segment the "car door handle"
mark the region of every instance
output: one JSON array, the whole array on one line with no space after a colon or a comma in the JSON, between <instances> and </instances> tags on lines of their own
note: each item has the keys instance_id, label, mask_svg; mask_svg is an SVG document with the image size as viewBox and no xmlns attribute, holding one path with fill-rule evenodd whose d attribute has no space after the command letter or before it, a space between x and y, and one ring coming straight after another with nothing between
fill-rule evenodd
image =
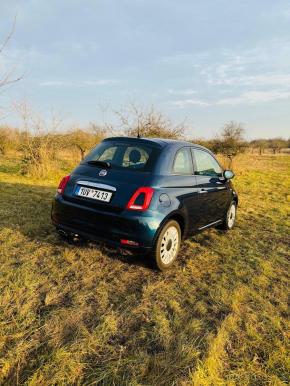
<instances>
[{"instance_id":1,"label":"car door handle","mask_svg":"<svg viewBox=\"0 0 290 386\"><path fill-rule=\"evenodd\" d=\"M208 193L208 190L206 189L201 189L200 188L199 193Z\"/></svg>"}]
</instances>

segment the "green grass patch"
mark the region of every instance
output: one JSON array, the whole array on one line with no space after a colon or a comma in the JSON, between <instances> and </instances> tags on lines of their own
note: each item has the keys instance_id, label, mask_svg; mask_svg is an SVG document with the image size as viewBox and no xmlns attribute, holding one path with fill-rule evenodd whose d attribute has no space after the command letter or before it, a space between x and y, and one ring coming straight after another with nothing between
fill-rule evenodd
<instances>
[{"instance_id":1,"label":"green grass patch","mask_svg":"<svg viewBox=\"0 0 290 386\"><path fill-rule=\"evenodd\" d=\"M240 203L237 226L227 234L213 228L184 242L178 261L173 269L165 274L151 270L145 258L132 256L94 244L74 246L62 243L50 222L50 206L60 175L67 173L67 165L63 163L64 170L45 179L33 179L21 175L18 160L0 158L0 384L11 385L164 385L289 385L290 362L289 357L289 243L289 228L290 156L258 156L244 155L235 160L236 177L234 183L240 195Z\"/></svg>"}]
</instances>

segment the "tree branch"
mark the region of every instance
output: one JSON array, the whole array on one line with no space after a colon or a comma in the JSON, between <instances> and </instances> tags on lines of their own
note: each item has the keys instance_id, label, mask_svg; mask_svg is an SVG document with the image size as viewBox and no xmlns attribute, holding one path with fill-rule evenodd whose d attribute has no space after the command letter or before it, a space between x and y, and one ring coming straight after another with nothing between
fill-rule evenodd
<instances>
[{"instance_id":1,"label":"tree branch","mask_svg":"<svg viewBox=\"0 0 290 386\"><path fill-rule=\"evenodd\" d=\"M8 44L14 33L16 24L16 15L14 18L13 24L11 30L4 41L0 47L0 55L4 50L5 48Z\"/></svg>"}]
</instances>

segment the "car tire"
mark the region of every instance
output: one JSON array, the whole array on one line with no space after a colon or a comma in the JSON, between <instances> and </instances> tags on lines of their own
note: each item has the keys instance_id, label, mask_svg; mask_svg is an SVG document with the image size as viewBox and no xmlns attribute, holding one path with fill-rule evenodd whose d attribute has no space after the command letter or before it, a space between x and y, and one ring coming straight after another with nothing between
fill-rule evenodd
<instances>
[{"instance_id":1,"label":"car tire","mask_svg":"<svg viewBox=\"0 0 290 386\"><path fill-rule=\"evenodd\" d=\"M229 207L225 218L223 223L220 225L220 229L226 230L230 230L234 227L236 218L237 210L237 203L234 201L232 201Z\"/></svg>"},{"instance_id":2,"label":"car tire","mask_svg":"<svg viewBox=\"0 0 290 386\"><path fill-rule=\"evenodd\" d=\"M179 224L174 220L170 220L165 224L159 233L158 237L156 241L153 249L152 256L156 266L159 270L164 271L171 267L176 259L179 252L181 241L181 230Z\"/></svg>"}]
</instances>

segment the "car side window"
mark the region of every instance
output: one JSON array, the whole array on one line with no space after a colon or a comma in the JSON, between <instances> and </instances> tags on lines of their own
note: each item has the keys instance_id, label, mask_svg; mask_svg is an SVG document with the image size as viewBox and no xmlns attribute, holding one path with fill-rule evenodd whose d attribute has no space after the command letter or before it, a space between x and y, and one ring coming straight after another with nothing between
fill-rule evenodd
<instances>
[{"instance_id":1,"label":"car side window","mask_svg":"<svg viewBox=\"0 0 290 386\"><path fill-rule=\"evenodd\" d=\"M196 149L192 149L193 151L195 162L195 175L210 176L221 176L222 174L222 170L220 166L213 156L212 156L207 152L202 150Z\"/></svg>"},{"instance_id":2,"label":"car side window","mask_svg":"<svg viewBox=\"0 0 290 386\"><path fill-rule=\"evenodd\" d=\"M192 159L190 152L190 149L187 147L185 147L178 150L175 156L172 171L173 174L188 175L193 174Z\"/></svg>"}]
</instances>

